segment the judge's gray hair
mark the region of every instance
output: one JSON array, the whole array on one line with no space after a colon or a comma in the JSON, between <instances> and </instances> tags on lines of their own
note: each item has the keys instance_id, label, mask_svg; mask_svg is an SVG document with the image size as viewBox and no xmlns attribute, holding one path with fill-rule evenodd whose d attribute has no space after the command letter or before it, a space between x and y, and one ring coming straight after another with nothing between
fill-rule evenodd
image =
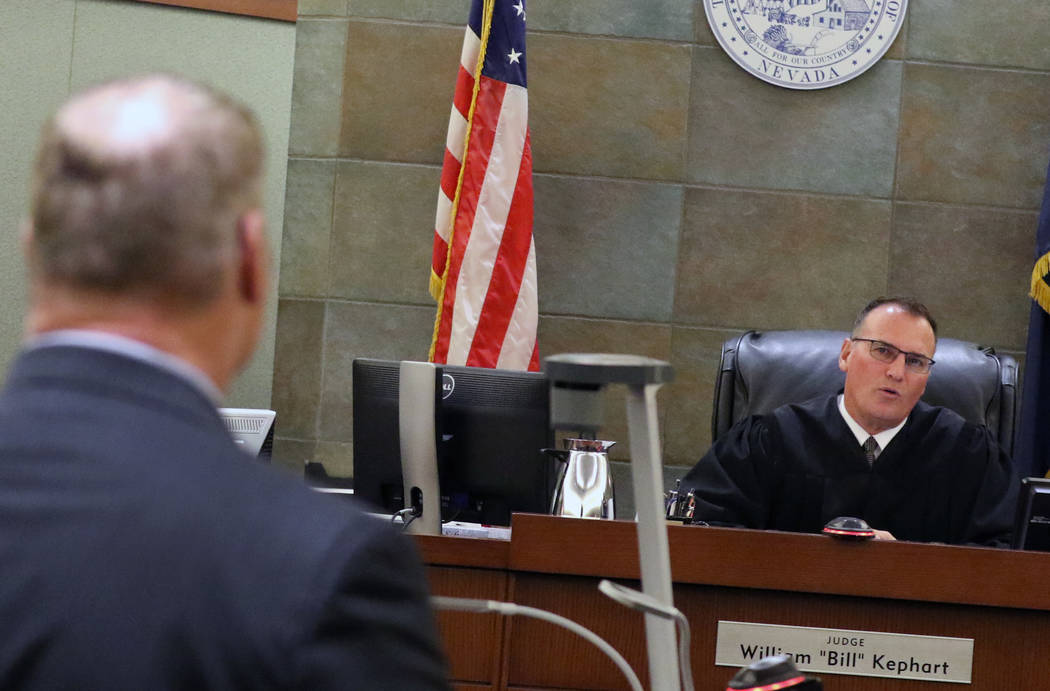
<instances>
[{"instance_id":1,"label":"judge's gray hair","mask_svg":"<svg viewBox=\"0 0 1050 691\"><path fill-rule=\"evenodd\" d=\"M893 296L891 297L878 297L867 304L858 314L853 324L852 333L855 337L869 312L881 306L891 304L899 307L909 314L926 320L929 324L936 340L937 332L937 324L929 310L924 304L915 298L903 296Z\"/></svg>"},{"instance_id":2,"label":"judge's gray hair","mask_svg":"<svg viewBox=\"0 0 1050 691\"><path fill-rule=\"evenodd\" d=\"M73 96L44 126L33 178L31 212L33 247L30 269L38 279L70 288L169 300L190 305L203 304L215 296L236 249L238 216L259 205L263 150L259 128L250 110L206 86L170 75L151 75L105 83Z\"/></svg>"}]
</instances>

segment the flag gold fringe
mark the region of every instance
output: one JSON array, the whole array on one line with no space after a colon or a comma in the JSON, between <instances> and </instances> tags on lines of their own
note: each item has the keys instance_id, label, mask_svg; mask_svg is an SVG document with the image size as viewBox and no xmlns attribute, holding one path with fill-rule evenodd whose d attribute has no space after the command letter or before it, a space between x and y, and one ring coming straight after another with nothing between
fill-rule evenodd
<instances>
[{"instance_id":1,"label":"flag gold fringe","mask_svg":"<svg viewBox=\"0 0 1050 691\"><path fill-rule=\"evenodd\" d=\"M429 291L431 295L435 300L440 301L443 291L443 278L431 269L429 283Z\"/></svg>"},{"instance_id":2,"label":"flag gold fringe","mask_svg":"<svg viewBox=\"0 0 1050 691\"><path fill-rule=\"evenodd\" d=\"M1030 293L1030 297L1036 301L1044 311L1050 313L1050 285L1048 285L1044 277L1050 274L1050 251L1038 259L1035 263L1031 276Z\"/></svg>"},{"instance_id":3,"label":"flag gold fringe","mask_svg":"<svg viewBox=\"0 0 1050 691\"><path fill-rule=\"evenodd\" d=\"M443 275L439 277L431 270L430 283L430 292L437 302L437 310L428 357L428 361L433 362L438 338L443 316L444 296L452 254L455 229L455 220L457 215L463 179L467 165L467 157L473 125L473 119L477 102L494 9L495 0L484 0L479 53L476 64L470 107L468 113L461 165L450 215L449 238Z\"/></svg>"}]
</instances>

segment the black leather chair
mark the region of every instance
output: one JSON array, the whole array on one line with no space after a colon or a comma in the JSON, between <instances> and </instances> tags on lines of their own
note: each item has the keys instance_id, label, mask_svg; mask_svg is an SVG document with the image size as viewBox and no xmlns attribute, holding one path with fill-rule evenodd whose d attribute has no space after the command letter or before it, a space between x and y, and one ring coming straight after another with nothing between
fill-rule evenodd
<instances>
[{"instance_id":1,"label":"black leather chair","mask_svg":"<svg viewBox=\"0 0 1050 691\"><path fill-rule=\"evenodd\" d=\"M844 385L844 373L838 369L838 358L846 331L750 331L724 342L715 393L712 420L712 440L716 439L736 422L749 415L766 413L785 403L801 402L837 391ZM993 349L954 339L940 338L934 357L935 361L923 399L927 403L951 408L968 421L987 426L994 437L1008 453L1012 454L1014 441L1017 377L1017 363L1011 356L995 354Z\"/></svg>"}]
</instances>

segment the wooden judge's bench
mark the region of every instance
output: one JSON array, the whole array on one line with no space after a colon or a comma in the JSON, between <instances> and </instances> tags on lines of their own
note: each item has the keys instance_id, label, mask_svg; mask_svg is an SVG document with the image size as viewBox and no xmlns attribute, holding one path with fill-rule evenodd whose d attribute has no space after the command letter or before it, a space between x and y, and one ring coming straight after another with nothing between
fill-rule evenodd
<instances>
[{"instance_id":1,"label":"wooden judge's bench","mask_svg":"<svg viewBox=\"0 0 1050 691\"><path fill-rule=\"evenodd\" d=\"M844 542L826 536L705 527L669 525L675 605L687 616L692 627L691 666L698 691L723 691L737 668L714 665L717 622L730 621L973 639L972 686L982 691L1050 689L1050 554L898 542ZM635 523L515 514L510 541L417 535L433 594L508 601L549 610L590 628L622 653L649 689L643 615L612 602L596 589L602 577L640 588ZM439 611L438 623L450 661L450 676L457 689L628 689L621 672L592 644L562 628L531 618ZM827 691L917 690L958 688L960 684L820 673Z\"/></svg>"}]
</instances>

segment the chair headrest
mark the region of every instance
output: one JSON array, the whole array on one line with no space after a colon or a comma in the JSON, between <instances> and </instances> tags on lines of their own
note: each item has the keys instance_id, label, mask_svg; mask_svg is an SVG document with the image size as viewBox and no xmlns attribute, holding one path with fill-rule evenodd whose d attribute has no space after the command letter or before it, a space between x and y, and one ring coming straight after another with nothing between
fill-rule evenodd
<instances>
[{"instance_id":1,"label":"chair headrest","mask_svg":"<svg viewBox=\"0 0 1050 691\"><path fill-rule=\"evenodd\" d=\"M786 403L799 402L835 392L843 387L845 377L838 367L838 358L843 341L849 334L843 331L773 331L769 332L749 332L727 342L723 349L722 376L735 369L731 424L749 415L766 413ZM950 408L970 422L988 426L995 434L998 430L1001 389L1003 384L1016 385L1016 364L1006 356L1012 366L1005 373L999 356L991 349L955 339L941 338L938 342L930 377L922 400L930 404Z\"/></svg>"}]
</instances>

